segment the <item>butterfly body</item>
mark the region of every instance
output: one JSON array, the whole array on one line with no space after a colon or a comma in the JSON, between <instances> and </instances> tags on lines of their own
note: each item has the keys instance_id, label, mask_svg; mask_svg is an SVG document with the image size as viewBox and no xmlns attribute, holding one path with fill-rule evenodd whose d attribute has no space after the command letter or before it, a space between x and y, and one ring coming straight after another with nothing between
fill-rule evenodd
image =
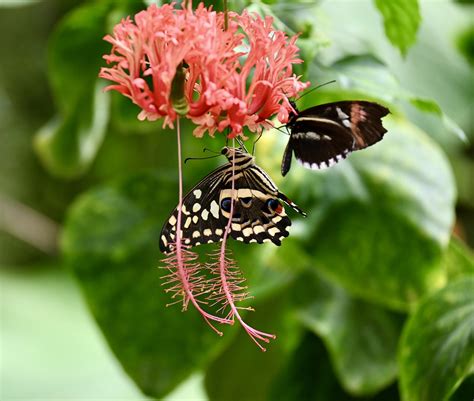
<instances>
[{"instance_id":1,"label":"butterfly body","mask_svg":"<svg viewBox=\"0 0 474 401\"><path fill-rule=\"evenodd\" d=\"M219 167L204 178L196 185L188 193L183 199L181 213L181 235L182 243L187 246L193 246L221 241L232 211L232 220L229 233L232 238L247 243L253 243L272 242L277 245L281 245L281 240L289 235L287 228L291 225L291 221L287 215L281 201L286 203L299 213L306 215L296 205L280 192L274 183L265 171L255 164L254 157L241 149L224 147L221 152L228 158L228 163ZM176 237L178 210L177 207L163 227L160 237L160 250L165 253L172 252Z\"/></svg>"},{"instance_id":2,"label":"butterfly body","mask_svg":"<svg viewBox=\"0 0 474 401\"><path fill-rule=\"evenodd\" d=\"M374 102L360 101L341 101L315 106L298 112L294 101L290 103L297 113L291 113L287 125L290 132L290 138L284 154L281 168L282 176L286 175L290 169L293 153L299 162L309 169L321 169L329 167L343 159L352 151L365 148L381 140L386 131L382 124L381 118L390 113L388 109Z\"/></svg>"}]
</instances>

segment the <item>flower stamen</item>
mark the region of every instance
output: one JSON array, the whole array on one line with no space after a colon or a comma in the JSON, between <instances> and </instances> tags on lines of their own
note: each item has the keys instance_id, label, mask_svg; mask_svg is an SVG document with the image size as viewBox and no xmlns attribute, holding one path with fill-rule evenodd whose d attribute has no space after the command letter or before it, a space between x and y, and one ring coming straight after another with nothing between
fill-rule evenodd
<instances>
[{"instance_id":1,"label":"flower stamen","mask_svg":"<svg viewBox=\"0 0 474 401\"><path fill-rule=\"evenodd\" d=\"M205 281L201 275L202 269L199 263L195 262L197 258L196 254L186 249L186 247L181 241L181 232L183 191L181 147L181 137L179 116L176 121L177 130L179 187L179 195L177 220L176 241L174 245L174 253L169 257L164 260L165 266L171 272L167 277L167 283L172 284L169 290L175 293L172 297L178 296L182 296L183 311L187 309L189 302L191 302L212 329L219 335L224 335L212 323L212 321L223 324L234 324L233 320L220 317L211 314L202 309L200 305L202 302L197 299L196 290L200 295L207 293Z\"/></svg>"},{"instance_id":2,"label":"flower stamen","mask_svg":"<svg viewBox=\"0 0 474 401\"><path fill-rule=\"evenodd\" d=\"M235 174L235 152L232 159L232 174L231 199L229 219L225 229L219 253L219 258L218 263L214 264L210 271L218 271L221 284L216 296L214 299L222 302L222 306L219 311L224 311L227 306L230 310L225 318L233 321L237 319L247 333L260 349L265 352L267 350L260 344L259 340L269 344L269 339L276 339L275 335L256 330L244 322L238 310L254 310L250 307L239 307L234 303L244 300L248 298L247 288L240 285L245 281L242 274L238 269L236 263L228 254L226 247L227 239L230 232L234 208Z\"/></svg>"}]
</instances>

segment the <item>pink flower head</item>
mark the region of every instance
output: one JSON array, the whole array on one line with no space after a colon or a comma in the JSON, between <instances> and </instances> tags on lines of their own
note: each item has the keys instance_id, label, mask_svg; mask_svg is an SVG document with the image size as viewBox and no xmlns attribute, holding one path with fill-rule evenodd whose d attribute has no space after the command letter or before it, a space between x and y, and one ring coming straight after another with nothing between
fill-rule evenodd
<instances>
[{"instance_id":1,"label":"pink flower head","mask_svg":"<svg viewBox=\"0 0 474 401\"><path fill-rule=\"evenodd\" d=\"M291 107L287 98L295 96L309 85L293 74L292 65L303 62L297 56L298 48L295 44L297 37L288 39L285 33L274 28L271 17L262 18L244 11L242 15L233 12L229 13L229 31L232 40L223 47L214 47L214 51L203 53L204 59L200 62L204 67L198 76L191 71L190 80L194 85L187 86L189 91L196 91L197 86L200 97L190 105L189 118L199 125L195 132L195 136L201 136L207 129L212 136L216 130L220 132L229 126L231 130L230 138L241 134L244 125L254 132L270 127L267 120L276 114L281 123L286 123ZM223 25L224 14L218 14L219 26ZM193 93L187 93L188 98Z\"/></svg>"},{"instance_id":2,"label":"pink flower head","mask_svg":"<svg viewBox=\"0 0 474 401\"><path fill-rule=\"evenodd\" d=\"M176 111L171 98L171 89L177 68L185 68L184 97L188 105L186 117L198 125L193 134L200 137L207 131L210 135L230 129L230 138L241 134L245 126L255 133L269 126L268 119L276 114L281 123L286 123L291 107L287 98L295 96L309 85L293 74L292 65L301 61L297 56L296 36L289 40L285 33L273 27L271 17L262 18L245 12L241 15L232 12L228 12L228 28L224 28L225 14L208 9L201 3L194 12L190 6L175 10L174 4L159 7L152 5L135 16L133 21L128 17L115 26L113 35L107 35L104 39L113 44L111 54L104 56L110 67L101 69L100 76L116 83L106 88L116 90L128 97L143 110L139 114L140 119L155 120L165 116L164 124L171 126L176 118Z\"/></svg>"},{"instance_id":3,"label":"pink flower head","mask_svg":"<svg viewBox=\"0 0 474 401\"><path fill-rule=\"evenodd\" d=\"M128 17L115 26L113 35L107 35L104 39L113 45L111 53L103 57L111 67L101 69L99 76L117 83L109 86L105 90L116 90L128 97L142 109L138 117L140 119L156 120L165 116L165 125L172 126L172 122L177 118L170 98L172 83L178 68L201 40L206 37L209 30L215 23L216 13L206 10L203 6L199 7L199 14L194 14L191 8L175 9L173 3L157 7L154 3L143 11L136 14L133 21Z\"/></svg>"}]
</instances>

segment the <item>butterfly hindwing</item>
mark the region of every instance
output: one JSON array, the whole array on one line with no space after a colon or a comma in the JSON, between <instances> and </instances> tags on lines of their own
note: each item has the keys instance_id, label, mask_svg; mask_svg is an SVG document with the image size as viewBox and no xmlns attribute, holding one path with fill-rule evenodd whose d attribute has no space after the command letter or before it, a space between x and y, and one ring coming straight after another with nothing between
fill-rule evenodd
<instances>
[{"instance_id":1,"label":"butterfly hindwing","mask_svg":"<svg viewBox=\"0 0 474 401\"><path fill-rule=\"evenodd\" d=\"M219 190L225 176L225 172L222 166L211 173L203 179L187 193L182 202L181 226L182 234L181 236L183 244L193 246L210 241L215 242L220 233L218 229L222 226L221 219L219 201ZM172 213L162 229L160 236L160 250L165 253L169 253L176 238L176 234L178 215L178 206Z\"/></svg>"},{"instance_id":2,"label":"butterfly hindwing","mask_svg":"<svg viewBox=\"0 0 474 401\"><path fill-rule=\"evenodd\" d=\"M277 245L281 245L281 240L289 235L287 228L291 225L291 221L286 214L285 210L280 201L276 198L275 194L265 193L258 189L240 188L234 191L234 206L230 236L236 240L248 243L255 243L272 242ZM223 207L222 212L225 217L224 227L228 223L230 202L232 190L227 189L221 192L222 202Z\"/></svg>"},{"instance_id":3,"label":"butterfly hindwing","mask_svg":"<svg viewBox=\"0 0 474 401\"><path fill-rule=\"evenodd\" d=\"M282 166L282 175L286 175L290 168L293 152L298 161L308 168L315 169L320 169L328 167L343 159L352 151L365 148L381 140L386 131L382 124L381 118L389 113L388 109L376 103L364 101L342 101L315 106L291 116L288 125L291 133L289 141L283 157Z\"/></svg>"},{"instance_id":4,"label":"butterfly hindwing","mask_svg":"<svg viewBox=\"0 0 474 401\"><path fill-rule=\"evenodd\" d=\"M334 164L338 161L346 157L353 147L354 141L351 135L342 127L337 123L321 120L314 124L310 128L309 124L298 124L292 132L287 147L287 152L290 154L294 153L297 160L307 168L316 169L320 169L328 167ZM284 156L284 160L282 164L282 174L284 175L288 172L290 165L284 161L289 159L289 156Z\"/></svg>"},{"instance_id":5,"label":"butterfly hindwing","mask_svg":"<svg viewBox=\"0 0 474 401\"><path fill-rule=\"evenodd\" d=\"M292 224L280 200L285 202L298 212L304 214L299 208L284 195L280 193L270 177L259 167L254 164L253 157L243 152L239 152L233 176L232 171L232 166L230 162L213 171L190 190L183 200L181 230L182 243L190 247L206 243L218 242L222 240L230 215L232 197L233 201L232 219L230 235L233 239L247 243L253 243L272 242L277 245L281 245L281 240L289 235L287 228ZM178 211L177 207L163 227L160 237L160 250L165 253L171 252L176 238ZM234 175L234 190L232 188L232 180Z\"/></svg>"}]
</instances>

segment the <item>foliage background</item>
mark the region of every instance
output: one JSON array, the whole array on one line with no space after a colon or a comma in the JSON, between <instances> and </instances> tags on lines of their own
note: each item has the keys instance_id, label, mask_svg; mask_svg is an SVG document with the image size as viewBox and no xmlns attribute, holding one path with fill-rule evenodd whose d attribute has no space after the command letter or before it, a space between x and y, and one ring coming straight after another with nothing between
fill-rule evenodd
<instances>
[{"instance_id":1,"label":"foliage background","mask_svg":"<svg viewBox=\"0 0 474 401\"><path fill-rule=\"evenodd\" d=\"M468 2L399 0L395 2L369 1L230 1L231 10L247 6L257 12L275 15L277 25L290 33L303 32L299 41L306 64L298 71L315 84L337 78L337 84L324 87L303 99L300 107L339 99L362 98L384 102L392 111L385 140L325 172L316 174L295 166L285 181L279 176L278 167L286 137L270 132L258 143L257 161L273 176L280 188L309 212L308 220L294 219L293 235L280 247L235 245L234 249L252 290L256 312L249 318L256 326L279 336L262 355L238 327L231 328L219 339L192 310L182 315L177 308L164 308L169 300L160 288L157 240L162 223L176 203L176 149L174 133L136 120L137 109L119 96L104 94L96 75L108 45L101 39L121 17L145 7L141 1L18 1L0 2L0 137L0 236L1 316L0 393L3 399L139 399L143 398L233 400L467 400L474 394L474 263L470 247L474 245L473 118L473 56L472 5ZM204 146L219 149L223 138L199 140L185 136L184 155L198 155ZM198 162L184 169L188 188L219 162Z\"/></svg>"}]
</instances>

